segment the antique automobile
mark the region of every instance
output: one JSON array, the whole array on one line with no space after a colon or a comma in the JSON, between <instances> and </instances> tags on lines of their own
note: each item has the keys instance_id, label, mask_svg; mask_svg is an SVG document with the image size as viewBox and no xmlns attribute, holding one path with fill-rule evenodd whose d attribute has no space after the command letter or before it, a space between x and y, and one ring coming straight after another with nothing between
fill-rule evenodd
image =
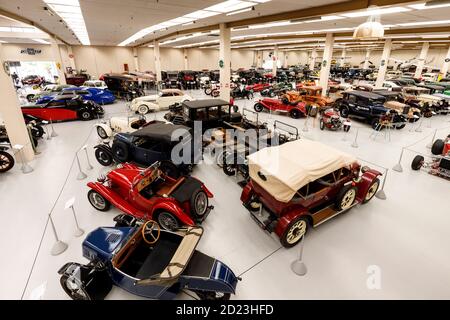
<instances>
[{"instance_id":1,"label":"antique automobile","mask_svg":"<svg viewBox=\"0 0 450 320\"><path fill-rule=\"evenodd\" d=\"M41 88L37 85L32 86L26 85L28 86L22 86L24 87L18 89L17 92L19 96L19 98L26 100L28 102L34 102L41 92Z\"/></svg>"},{"instance_id":2,"label":"antique automobile","mask_svg":"<svg viewBox=\"0 0 450 320\"><path fill-rule=\"evenodd\" d=\"M308 106L317 106L319 110L324 107L331 106L334 102L334 100L328 97L323 96L322 93L322 87L318 86L304 86L299 90L299 94L300 96L302 101L306 102Z\"/></svg>"},{"instance_id":3,"label":"antique automobile","mask_svg":"<svg viewBox=\"0 0 450 320\"><path fill-rule=\"evenodd\" d=\"M419 170L423 168L427 169L428 173L437 176L442 177L446 179L450 179L450 134L444 140L438 139L434 142L432 146L431 151L433 155L429 161L425 161L425 157L421 155L416 155L411 164L411 168L414 170Z\"/></svg>"},{"instance_id":4,"label":"antique automobile","mask_svg":"<svg viewBox=\"0 0 450 320\"><path fill-rule=\"evenodd\" d=\"M197 77L198 72L192 71L181 71L178 75L181 82L181 84L184 90L188 90L199 89L200 87L200 83Z\"/></svg>"},{"instance_id":5,"label":"antique automobile","mask_svg":"<svg viewBox=\"0 0 450 320\"><path fill-rule=\"evenodd\" d=\"M272 97L279 96L293 89L292 83L282 82L274 84L268 88L264 89L260 92L261 96L268 97Z\"/></svg>"},{"instance_id":6,"label":"antique automobile","mask_svg":"<svg viewBox=\"0 0 450 320\"><path fill-rule=\"evenodd\" d=\"M107 85L109 90L116 96L125 98L125 100L130 101L137 97L144 96L144 91L139 87L138 78L134 76L125 74L104 74L98 79L104 81Z\"/></svg>"},{"instance_id":7,"label":"antique automobile","mask_svg":"<svg viewBox=\"0 0 450 320\"><path fill-rule=\"evenodd\" d=\"M179 82L178 72L176 71L163 71L162 74L162 84L164 88L169 89L181 89L182 87L180 80Z\"/></svg>"},{"instance_id":8,"label":"antique automobile","mask_svg":"<svg viewBox=\"0 0 450 320\"><path fill-rule=\"evenodd\" d=\"M80 96L84 100L88 101L92 101L98 104L112 104L115 100L115 96L108 90L103 90L103 89L87 87L88 88L80 87L68 87L70 88L65 88L57 95L52 94L48 95L41 95L38 99L36 103L39 104L43 104L48 102L59 96L67 96L76 95Z\"/></svg>"},{"instance_id":9,"label":"antique automobile","mask_svg":"<svg viewBox=\"0 0 450 320\"><path fill-rule=\"evenodd\" d=\"M301 117L306 117L308 112L307 113L306 102L301 102L293 103L285 102L285 100L279 99L268 98L264 98L259 100L254 106L254 110L257 112L261 112L264 110L271 112L279 112L286 113L292 118L297 119Z\"/></svg>"},{"instance_id":10,"label":"antique automobile","mask_svg":"<svg viewBox=\"0 0 450 320\"><path fill-rule=\"evenodd\" d=\"M436 85L436 84L427 83L425 84L418 84L415 86L424 88L429 89L429 93L432 94L439 93L443 93L445 90L445 86Z\"/></svg>"},{"instance_id":11,"label":"antique automobile","mask_svg":"<svg viewBox=\"0 0 450 320\"><path fill-rule=\"evenodd\" d=\"M159 121L155 121L131 133L118 133L115 135L111 147L109 142L104 142L95 146L95 155L98 162L104 166L110 166L113 162L122 163L131 161L144 166L148 166L157 161L169 161L171 174L178 177L181 173L186 174L191 172L194 165L200 161L201 157L201 144L197 145L192 138L189 128L183 126L164 123ZM172 153L174 149L179 151L179 159L174 159Z\"/></svg>"},{"instance_id":12,"label":"antique automobile","mask_svg":"<svg viewBox=\"0 0 450 320\"><path fill-rule=\"evenodd\" d=\"M212 92L216 90L220 93L220 83L210 81L206 84L205 84L203 88L206 95L212 95Z\"/></svg>"},{"instance_id":13,"label":"antique automobile","mask_svg":"<svg viewBox=\"0 0 450 320\"><path fill-rule=\"evenodd\" d=\"M347 118L352 117L370 123L373 129L379 129L380 118L385 115L389 111L392 117L392 126L398 129L403 129L406 125L406 117L402 114L387 108L384 105L386 98L381 95L372 92L356 91L346 91L342 93L344 98L336 100L335 107L339 110L342 117Z\"/></svg>"},{"instance_id":14,"label":"antique automobile","mask_svg":"<svg viewBox=\"0 0 450 320\"><path fill-rule=\"evenodd\" d=\"M249 165L250 180L244 188L241 195L241 200L243 204L250 212L255 221L265 230L276 234L284 247L292 247L300 241L309 227L315 227L337 215L348 210L357 204L369 202L376 193L380 184L378 177L382 173L367 167L363 167L357 162L355 157L315 141L301 139L276 146L263 149L246 157Z\"/></svg>"},{"instance_id":15,"label":"antique automobile","mask_svg":"<svg viewBox=\"0 0 450 320\"><path fill-rule=\"evenodd\" d=\"M247 91L245 89L241 89L240 85L237 84L231 81L230 86L230 93L231 97L236 98L246 98L247 94L253 97L253 91L251 94ZM216 98L220 96L220 84L215 85L213 84L209 93L212 97ZM205 88L205 92L208 92L207 88L206 90Z\"/></svg>"},{"instance_id":16,"label":"antique automobile","mask_svg":"<svg viewBox=\"0 0 450 320\"><path fill-rule=\"evenodd\" d=\"M256 92L260 92L265 89L269 88L271 85L268 83L258 83L254 84L248 85L244 88L248 91Z\"/></svg>"},{"instance_id":17,"label":"antique automobile","mask_svg":"<svg viewBox=\"0 0 450 320\"><path fill-rule=\"evenodd\" d=\"M139 97L134 99L131 103L130 108L131 110L143 115L150 112L154 112L164 110L168 110L170 105L181 102L193 100L193 98L182 91L178 89L162 89L158 94L146 96Z\"/></svg>"},{"instance_id":18,"label":"antique automobile","mask_svg":"<svg viewBox=\"0 0 450 320\"><path fill-rule=\"evenodd\" d=\"M41 121L37 121L34 117L28 115L24 115L25 122L29 131L30 137L33 141L34 147L38 146L38 139L42 138L43 135L45 131L44 130L42 126L43 123ZM3 143L10 144L9 136L8 136L4 122L1 118L0 120L0 143Z\"/></svg>"},{"instance_id":19,"label":"antique automobile","mask_svg":"<svg viewBox=\"0 0 450 320\"><path fill-rule=\"evenodd\" d=\"M53 121L79 120L89 120L103 117L104 113L104 109L99 105L91 101L84 101L80 96L56 96L53 100L45 104L27 105L21 107L23 114L33 116L40 120Z\"/></svg>"},{"instance_id":20,"label":"antique automobile","mask_svg":"<svg viewBox=\"0 0 450 320\"><path fill-rule=\"evenodd\" d=\"M58 272L61 276L60 283L65 292L74 300L103 300L111 290L114 285L136 295L148 298L165 300L172 299L183 290L188 290L196 295L201 299L210 300L228 300L235 292L238 280L232 270L222 262L195 249L204 231L201 227L190 227L174 231L161 230L155 221L149 221L144 224L123 228L101 227L88 234L82 245L83 256L90 262L86 265L70 262L65 264Z\"/></svg>"},{"instance_id":21,"label":"antique automobile","mask_svg":"<svg viewBox=\"0 0 450 320\"><path fill-rule=\"evenodd\" d=\"M230 94L233 99L241 98L243 99L245 98L249 100L252 99L254 95L252 90L250 89L251 90L246 89L250 86L245 86L241 84L237 86L230 91Z\"/></svg>"},{"instance_id":22,"label":"antique automobile","mask_svg":"<svg viewBox=\"0 0 450 320\"><path fill-rule=\"evenodd\" d=\"M320 114L319 126L320 130L324 130L326 128L335 131L343 129L345 133L349 131L351 127L351 123L349 119L345 119L340 116L339 111L334 109L335 108L328 108L324 110Z\"/></svg>"},{"instance_id":23,"label":"antique automobile","mask_svg":"<svg viewBox=\"0 0 450 320\"><path fill-rule=\"evenodd\" d=\"M382 90L373 90L373 93L383 96L386 100L384 105L387 109L392 110L396 112L405 116L408 122L415 122L419 120L422 114L420 108L414 106L414 104L405 104L401 92L396 91Z\"/></svg>"},{"instance_id":24,"label":"antique automobile","mask_svg":"<svg viewBox=\"0 0 450 320\"><path fill-rule=\"evenodd\" d=\"M101 89L103 90L108 89L108 87L104 81L100 80L87 80L89 81L85 81L82 86L84 87L88 87Z\"/></svg>"},{"instance_id":25,"label":"antique automobile","mask_svg":"<svg viewBox=\"0 0 450 320\"><path fill-rule=\"evenodd\" d=\"M42 77L37 75L28 75L21 80L23 86L24 85L41 85L46 80Z\"/></svg>"},{"instance_id":26,"label":"antique automobile","mask_svg":"<svg viewBox=\"0 0 450 320\"><path fill-rule=\"evenodd\" d=\"M198 76L198 79L200 87L201 88L203 89L204 88L208 85L210 84L210 77L209 73L205 72L201 72Z\"/></svg>"},{"instance_id":27,"label":"antique automobile","mask_svg":"<svg viewBox=\"0 0 450 320\"><path fill-rule=\"evenodd\" d=\"M153 121L147 122L145 116L140 116L138 117L111 117L108 121L103 121L94 125L96 129L98 136L102 139L107 139L118 133L130 133L135 131L147 125L157 123L157 122L161 123L163 122L155 120Z\"/></svg>"},{"instance_id":28,"label":"antique automobile","mask_svg":"<svg viewBox=\"0 0 450 320\"><path fill-rule=\"evenodd\" d=\"M8 152L7 151L9 148L9 146L0 144L0 173L3 173L8 171L13 168L15 161L14 162L14 157ZM0 131L0 136L2 135Z\"/></svg>"},{"instance_id":29,"label":"antique automobile","mask_svg":"<svg viewBox=\"0 0 450 320\"><path fill-rule=\"evenodd\" d=\"M180 125L184 125L192 129L194 129L195 122L201 122L202 133L209 129L223 127L224 122L233 123L237 123L242 121L242 114L238 112L238 108L230 103L220 99L202 99L200 100L187 101L179 105L173 107L170 112L166 113L164 117L166 120L174 124Z\"/></svg>"},{"instance_id":30,"label":"antique automobile","mask_svg":"<svg viewBox=\"0 0 450 320\"><path fill-rule=\"evenodd\" d=\"M86 81L90 79L90 75L86 74L86 70L80 70L79 72L75 71L71 72L73 73L67 73L65 76L67 85L77 86L80 86Z\"/></svg>"},{"instance_id":31,"label":"antique automobile","mask_svg":"<svg viewBox=\"0 0 450 320\"><path fill-rule=\"evenodd\" d=\"M212 193L196 178L181 175L174 178L170 171L170 165L166 166L167 162L157 162L145 169L132 164L126 163L109 172L106 177L102 177L96 182L89 182L88 200L94 208L100 211L109 211L111 204L121 210L127 215L139 220L146 220L155 219L164 229L174 230L184 225L191 226L201 222L206 218L213 207L208 204L208 199L213 197ZM114 219L120 225L126 225L130 221L124 216L119 216Z\"/></svg>"}]
</instances>

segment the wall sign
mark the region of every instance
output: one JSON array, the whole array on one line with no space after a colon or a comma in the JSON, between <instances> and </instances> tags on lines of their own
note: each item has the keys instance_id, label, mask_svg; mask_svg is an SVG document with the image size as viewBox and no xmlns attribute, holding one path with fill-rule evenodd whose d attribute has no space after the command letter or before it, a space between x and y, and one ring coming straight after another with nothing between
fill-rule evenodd
<instances>
[{"instance_id":1,"label":"wall sign","mask_svg":"<svg viewBox=\"0 0 450 320\"><path fill-rule=\"evenodd\" d=\"M446 63L450 62L450 58L446 58L445 61Z\"/></svg>"},{"instance_id":2,"label":"wall sign","mask_svg":"<svg viewBox=\"0 0 450 320\"><path fill-rule=\"evenodd\" d=\"M222 68L224 67L224 63L223 59L220 59L219 62L219 67Z\"/></svg>"},{"instance_id":3,"label":"wall sign","mask_svg":"<svg viewBox=\"0 0 450 320\"><path fill-rule=\"evenodd\" d=\"M385 60L381 60L381 66L384 66L385 64Z\"/></svg>"},{"instance_id":4,"label":"wall sign","mask_svg":"<svg viewBox=\"0 0 450 320\"><path fill-rule=\"evenodd\" d=\"M322 65L322 67L326 67L327 65L327 60L323 60Z\"/></svg>"},{"instance_id":5,"label":"wall sign","mask_svg":"<svg viewBox=\"0 0 450 320\"><path fill-rule=\"evenodd\" d=\"M25 48L27 49L23 49L19 52L22 54L34 55L39 54L43 51L39 49L29 48Z\"/></svg>"}]
</instances>

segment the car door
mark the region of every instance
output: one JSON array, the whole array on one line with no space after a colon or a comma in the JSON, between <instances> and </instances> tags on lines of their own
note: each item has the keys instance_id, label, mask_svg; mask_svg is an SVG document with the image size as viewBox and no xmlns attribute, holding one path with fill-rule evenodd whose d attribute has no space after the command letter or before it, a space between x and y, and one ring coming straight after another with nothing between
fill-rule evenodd
<instances>
[{"instance_id":1,"label":"car door","mask_svg":"<svg viewBox=\"0 0 450 320\"><path fill-rule=\"evenodd\" d=\"M168 109L168 108L172 103L173 98L173 94L170 92L168 93L163 93L158 99L158 105L160 109Z\"/></svg>"},{"instance_id":2,"label":"car door","mask_svg":"<svg viewBox=\"0 0 450 320\"><path fill-rule=\"evenodd\" d=\"M148 146L152 144L148 137L134 137L132 144L133 144L132 155L133 160L138 163L144 165L148 165Z\"/></svg>"},{"instance_id":3,"label":"car door","mask_svg":"<svg viewBox=\"0 0 450 320\"><path fill-rule=\"evenodd\" d=\"M43 115L44 115L42 119L47 120L57 121L77 119L77 111L72 108L67 106L66 99L62 100L58 100L49 102L46 106L43 111Z\"/></svg>"},{"instance_id":4,"label":"car door","mask_svg":"<svg viewBox=\"0 0 450 320\"><path fill-rule=\"evenodd\" d=\"M371 111L370 107L369 107L366 99L363 99L359 97L357 97L355 104L355 114L363 117L367 117L370 115Z\"/></svg>"}]
</instances>

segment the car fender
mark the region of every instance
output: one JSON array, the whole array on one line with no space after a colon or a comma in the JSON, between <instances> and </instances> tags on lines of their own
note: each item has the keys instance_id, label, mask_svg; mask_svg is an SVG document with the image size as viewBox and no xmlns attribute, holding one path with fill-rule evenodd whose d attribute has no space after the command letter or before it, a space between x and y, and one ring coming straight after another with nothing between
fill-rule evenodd
<instances>
[{"instance_id":1,"label":"car fender","mask_svg":"<svg viewBox=\"0 0 450 320\"><path fill-rule=\"evenodd\" d=\"M362 201L365 197L368 190L371 184L377 177L382 175L379 171L372 169L367 170L369 171L364 172L361 176L359 181L357 184L357 199L358 201Z\"/></svg>"},{"instance_id":2,"label":"car fender","mask_svg":"<svg viewBox=\"0 0 450 320\"><path fill-rule=\"evenodd\" d=\"M167 211L175 215L184 225L192 226L196 225L193 219L187 214L186 214L180 206L174 202L174 200L170 198L162 198L162 199L155 203L155 204L152 209L151 216L152 219L154 219L154 215L159 211L161 210L163 211Z\"/></svg>"},{"instance_id":3,"label":"car fender","mask_svg":"<svg viewBox=\"0 0 450 320\"><path fill-rule=\"evenodd\" d=\"M166 108L157 103L153 102L147 102L139 104L139 106L144 105L146 105L148 107L150 111L157 111L165 109L168 109L168 105L167 108Z\"/></svg>"},{"instance_id":4,"label":"car fender","mask_svg":"<svg viewBox=\"0 0 450 320\"><path fill-rule=\"evenodd\" d=\"M305 117L307 112L306 109L306 104L303 102L301 102L297 104L293 109L295 109L302 113Z\"/></svg>"},{"instance_id":5,"label":"car fender","mask_svg":"<svg viewBox=\"0 0 450 320\"><path fill-rule=\"evenodd\" d=\"M249 202L253 194L253 190L251 182L250 182L246 184L242 191L240 198L241 202L245 204Z\"/></svg>"},{"instance_id":6,"label":"car fender","mask_svg":"<svg viewBox=\"0 0 450 320\"><path fill-rule=\"evenodd\" d=\"M192 179L194 179L200 182L201 183L201 187L202 189L206 194L208 198L213 198L214 196L212 192L198 179L194 177L189 177Z\"/></svg>"},{"instance_id":7,"label":"car fender","mask_svg":"<svg viewBox=\"0 0 450 320\"><path fill-rule=\"evenodd\" d=\"M312 226L312 220L306 208L302 208L304 209L295 209L282 216L278 219L278 222L274 230L277 236L281 238L289 224L295 219L300 216L306 216L308 220L308 221Z\"/></svg>"},{"instance_id":8,"label":"car fender","mask_svg":"<svg viewBox=\"0 0 450 320\"><path fill-rule=\"evenodd\" d=\"M113 134L113 132L109 125L108 125L105 123L101 123L99 124L95 124L94 127L96 128L100 127L103 128L108 136L109 137L111 137Z\"/></svg>"}]
</instances>

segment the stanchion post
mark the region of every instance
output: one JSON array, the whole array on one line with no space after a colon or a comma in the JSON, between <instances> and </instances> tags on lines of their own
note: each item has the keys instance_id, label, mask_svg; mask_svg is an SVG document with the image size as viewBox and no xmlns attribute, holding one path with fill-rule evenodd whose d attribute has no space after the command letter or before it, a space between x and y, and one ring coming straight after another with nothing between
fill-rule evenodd
<instances>
[{"instance_id":1,"label":"stanchion post","mask_svg":"<svg viewBox=\"0 0 450 320\"><path fill-rule=\"evenodd\" d=\"M58 135L55 130L54 128L52 119L50 119L50 123L52 131L51 134L52 137L57 137Z\"/></svg>"},{"instance_id":2,"label":"stanchion post","mask_svg":"<svg viewBox=\"0 0 450 320\"><path fill-rule=\"evenodd\" d=\"M303 132L307 132L309 131L308 126L309 112L307 112L306 115L306 117L303 128L302 129Z\"/></svg>"},{"instance_id":3,"label":"stanchion post","mask_svg":"<svg viewBox=\"0 0 450 320\"><path fill-rule=\"evenodd\" d=\"M305 236L305 234L304 234L299 244L299 252L298 259L294 260L291 264L291 270L296 274L300 276L302 276L306 275L307 271L307 267L305 263L304 263L302 259L304 246Z\"/></svg>"},{"instance_id":4,"label":"stanchion post","mask_svg":"<svg viewBox=\"0 0 450 320\"><path fill-rule=\"evenodd\" d=\"M87 178L87 177L86 173L83 172L81 166L80 161L78 156L78 152L76 152L76 160L78 165L79 171L78 176L77 174L77 178L78 180L82 180L86 178Z\"/></svg>"},{"instance_id":5,"label":"stanchion post","mask_svg":"<svg viewBox=\"0 0 450 320\"><path fill-rule=\"evenodd\" d=\"M51 254L54 256L58 255L64 252L68 247L69 246L65 243L59 240L55 226L52 218L50 213L49 217L50 223L52 227L53 233L56 241L51 250Z\"/></svg>"},{"instance_id":6,"label":"stanchion post","mask_svg":"<svg viewBox=\"0 0 450 320\"><path fill-rule=\"evenodd\" d=\"M26 162L24 157L22 153L24 146L22 145L18 145L18 144L13 146L13 149L17 150L20 162L22 163L21 169L24 174L30 173L34 171L32 167Z\"/></svg>"},{"instance_id":7,"label":"stanchion post","mask_svg":"<svg viewBox=\"0 0 450 320\"><path fill-rule=\"evenodd\" d=\"M94 168L90 162L90 159L89 158L87 149L88 147L89 146L85 145L80 149L82 150L86 151L85 152L86 157L88 166L87 167L88 170L92 170Z\"/></svg>"},{"instance_id":8,"label":"stanchion post","mask_svg":"<svg viewBox=\"0 0 450 320\"><path fill-rule=\"evenodd\" d=\"M383 181L381 188L382 189L379 189L375 195L378 199L385 200L387 199L386 195L384 191L384 188L386 180L388 175L388 170L390 170L386 168L386 169Z\"/></svg>"},{"instance_id":9,"label":"stanchion post","mask_svg":"<svg viewBox=\"0 0 450 320\"><path fill-rule=\"evenodd\" d=\"M357 141L357 140L359 133L359 128L356 128L357 132L356 130L355 138L351 146L351 147L356 148L358 148L359 147Z\"/></svg>"},{"instance_id":10,"label":"stanchion post","mask_svg":"<svg viewBox=\"0 0 450 320\"><path fill-rule=\"evenodd\" d=\"M404 148L403 147L398 161L398 162L392 169L395 171L399 172L403 172L403 169L401 164L402 158L404 152Z\"/></svg>"},{"instance_id":11,"label":"stanchion post","mask_svg":"<svg viewBox=\"0 0 450 320\"><path fill-rule=\"evenodd\" d=\"M421 117L418 124L417 129L416 127L415 132L422 132L422 128L421 128L423 120L424 117Z\"/></svg>"},{"instance_id":12,"label":"stanchion post","mask_svg":"<svg viewBox=\"0 0 450 320\"><path fill-rule=\"evenodd\" d=\"M431 149L435 139L437 131L437 128L436 130L435 128L434 133L431 140L426 146L427 148Z\"/></svg>"},{"instance_id":13,"label":"stanchion post","mask_svg":"<svg viewBox=\"0 0 450 320\"><path fill-rule=\"evenodd\" d=\"M67 201L65 205L65 209L71 209L75 221L76 229L74 235L77 237L79 237L84 234L84 230L80 228L78 222L75 211L74 206L75 201L75 197L73 197Z\"/></svg>"}]
</instances>

